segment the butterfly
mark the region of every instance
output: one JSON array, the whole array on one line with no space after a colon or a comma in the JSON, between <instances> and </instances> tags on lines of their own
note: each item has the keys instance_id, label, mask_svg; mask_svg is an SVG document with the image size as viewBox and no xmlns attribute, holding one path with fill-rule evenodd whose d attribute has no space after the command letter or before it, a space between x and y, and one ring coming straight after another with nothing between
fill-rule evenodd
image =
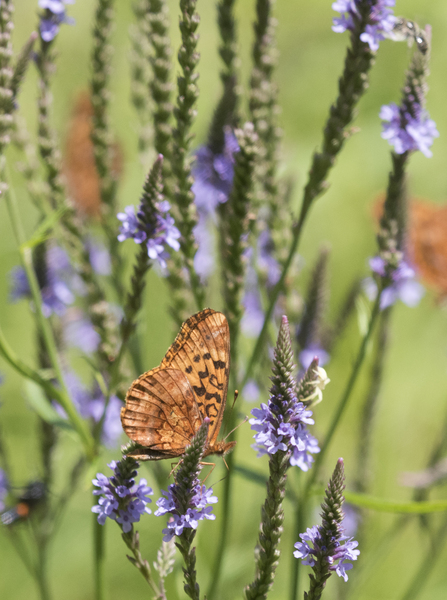
<instances>
[{"instance_id":1,"label":"butterfly","mask_svg":"<svg viewBox=\"0 0 447 600\"><path fill-rule=\"evenodd\" d=\"M223 314L207 308L190 317L182 326L179 333L159 366L143 374L132 383L126 395L126 406L121 409L121 422L126 435L143 448L137 448L127 454L139 460L156 460L181 457L205 418L209 418L208 438L204 456L212 454L225 455L235 446L236 442L217 441L225 407L228 385L230 358L230 342L228 322Z\"/></svg>"},{"instance_id":2,"label":"butterfly","mask_svg":"<svg viewBox=\"0 0 447 600\"><path fill-rule=\"evenodd\" d=\"M441 297L446 297L447 293L447 206L434 204L421 201L414 201L410 203L409 218L409 251L410 257L419 274L426 284L435 289Z\"/></svg>"}]
</instances>

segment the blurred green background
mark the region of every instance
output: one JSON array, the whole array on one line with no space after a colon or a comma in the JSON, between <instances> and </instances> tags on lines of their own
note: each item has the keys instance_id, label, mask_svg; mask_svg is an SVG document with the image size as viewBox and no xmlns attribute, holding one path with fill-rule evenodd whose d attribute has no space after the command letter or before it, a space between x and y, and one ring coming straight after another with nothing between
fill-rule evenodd
<instances>
[{"instance_id":1,"label":"blurred green background","mask_svg":"<svg viewBox=\"0 0 447 600\"><path fill-rule=\"evenodd\" d=\"M406 44L386 41L381 46L370 78L370 90L361 101L355 127L361 129L347 144L330 179L331 187L312 210L299 251L305 263L301 284L304 291L308 273L322 241L331 245L329 321L333 318L353 277L367 274L366 258L375 252L375 230L371 207L376 197L385 189L390 162L389 147L380 136L381 128L378 114L382 104L399 100L403 75L411 53ZM445 310L430 291L414 310L397 304L392 318L391 345L377 417L374 439L373 494L390 499L410 499L410 491L398 485L399 473L423 468L442 424L447 398L447 327ZM349 36L331 32L331 0L278 0L275 11L278 19L279 65L276 74L282 111L280 119L284 132L281 170L297 180L294 202L298 205L312 153L320 143L322 128L335 92ZM447 6L444 0L398 0L395 13L434 27L428 109L442 136L433 145L434 156L429 160L420 153L412 156L408 182L410 195L441 204L447 199L447 109ZM93 599L92 569L90 472L83 480L69 506L51 550L51 570L54 597L66 600ZM374 557L374 546L393 521L390 515L369 513L370 529L358 563L365 568L362 584L354 589L357 600L402 598L411 576L431 547L414 522L374 567L369 569ZM129 51L129 26L134 22L130 1L116 0L111 115L114 130L124 149L124 174L120 188L121 206L137 203L145 174L136 155L138 122L130 102ZM79 0L67 10L76 20L75 26L63 26L57 39L58 65L54 83L54 123L63 141L76 95L88 86L94 1ZM263 489L236 476L230 546L225 558L221 598L241 596L243 586L253 579L253 552L258 529ZM6 380L0 389L2 405L0 420L18 486L39 477L39 454L36 438L36 421L26 402L21 381L8 366L0 364ZM25 303L9 304L8 272L19 260L6 209L0 202L0 315L6 336L17 353L28 362L34 361L33 322ZM204 92L199 101L195 129L197 145L203 142L220 90L214 0L198 0L201 17L199 50L201 54L199 86ZM145 364L148 369L158 364L175 334L167 312L167 294L164 282L151 274L140 330L145 338ZM147 597L146 584L125 557L125 549L116 526L107 523L107 578L109 599ZM348 376L358 346L359 334L355 318L327 368L331 383L315 412L317 437L323 434ZM354 463L359 410L368 382L368 369L366 365L340 429L330 448L324 475L329 476L339 455L345 458L348 489ZM0 530L0 597L15 600L37 598L31 579L16 556L5 531ZM242 57L241 76L245 86L249 75L255 0L237 1L238 29ZM219 521L202 523L198 535L198 579L204 592L208 587ZM282 559L271 598L284 598L287 591L293 539L291 506L287 503ZM37 25L37 0L16 1L14 43L17 51ZM36 131L36 73L32 64L18 102L32 132ZM147 517L140 526L143 555L153 562L161 540L162 519ZM446 547L420 598L438 600L447 598ZM248 423L238 432L237 461L266 471L266 460L256 461ZM35 217L19 175L16 189L26 229L31 232ZM66 439L54 460L62 476L74 455L74 440ZM184 597L179 564L175 576L168 579L168 594L171 599ZM178 48L178 2L170 1L173 48ZM350 585L330 580L325 598L341 598L341 585L348 594ZM105 472L108 460L118 457L118 451L105 454L96 468ZM226 475L220 464L210 479L216 482ZM155 487L150 465L140 471ZM129 241L124 250L130 258L135 248ZM248 414L252 407L244 403L239 409ZM217 482L214 489L219 496L223 485ZM431 497L442 497L442 486Z\"/></svg>"}]
</instances>

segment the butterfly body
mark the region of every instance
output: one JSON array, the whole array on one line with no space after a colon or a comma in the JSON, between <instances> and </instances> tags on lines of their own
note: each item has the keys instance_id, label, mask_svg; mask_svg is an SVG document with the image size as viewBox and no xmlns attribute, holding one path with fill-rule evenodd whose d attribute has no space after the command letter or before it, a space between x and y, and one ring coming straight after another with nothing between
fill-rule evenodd
<instances>
[{"instance_id":1,"label":"butterfly body","mask_svg":"<svg viewBox=\"0 0 447 600\"><path fill-rule=\"evenodd\" d=\"M157 460L181 457L205 418L209 419L208 443L204 455L217 454L224 455L234 447L235 442L218 442L217 438L222 421L227 396L230 356L230 345L228 324L224 314L206 308L186 321L159 366L145 373L133 382L126 396L126 406L120 411L124 432L141 447L129 453L139 460Z\"/></svg>"}]
</instances>

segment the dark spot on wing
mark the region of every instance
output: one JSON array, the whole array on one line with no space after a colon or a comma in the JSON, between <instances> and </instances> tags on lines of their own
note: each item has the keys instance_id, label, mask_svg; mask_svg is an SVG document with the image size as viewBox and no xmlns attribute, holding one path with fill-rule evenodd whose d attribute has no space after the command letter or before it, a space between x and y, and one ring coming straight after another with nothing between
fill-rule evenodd
<instances>
[{"instance_id":1,"label":"dark spot on wing","mask_svg":"<svg viewBox=\"0 0 447 600\"><path fill-rule=\"evenodd\" d=\"M191 373L193 369L192 370L192 366L188 366L187 368L186 366L185 372L189 374Z\"/></svg>"},{"instance_id":2,"label":"dark spot on wing","mask_svg":"<svg viewBox=\"0 0 447 600\"><path fill-rule=\"evenodd\" d=\"M225 369L226 367L226 365L224 361L218 360L215 361L213 360L214 367L217 369Z\"/></svg>"},{"instance_id":3,"label":"dark spot on wing","mask_svg":"<svg viewBox=\"0 0 447 600\"><path fill-rule=\"evenodd\" d=\"M200 361L201 360L200 355L196 355L193 357L193 361L196 363Z\"/></svg>"},{"instance_id":4,"label":"dark spot on wing","mask_svg":"<svg viewBox=\"0 0 447 600\"><path fill-rule=\"evenodd\" d=\"M206 369L205 371L200 371L199 370L198 375L200 379L205 379L209 377L209 372L207 368Z\"/></svg>"},{"instance_id":5,"label":"dark spot on wing","mask_svg":"<svg viewBox=\"0 0 447 600\"><path fill-rule=\"evenodd\" d=\"M206 394L206 389L203 385L203 382L202 384L199 388L199 386L193 386L193 389L196 394L200 397Z\"/></svg>"},{"instance_id":6,"label":"dark spot on wing","mask_svg":"<svg viewBox=\"0 0 447 600\"><path fill-rule=\"evenodd\" d=\"M216 392L215 393L211 393L207 392L205 396L205 400L209 400L213 398L215 398L216 402L219 404L221 404L222 400L221 395Z\"/></svg>"},{"instance_id":7,"label":"dark spot on wing","mask_svg":"<svg viewBox=\"0 0 447 600\"><path fill-rule=\"evenodd\" d=\"M208 353L206 353L203 355L203 359L206 360L207 360L211 359L211 355L208 351Z\"/></svg>"}]
</instances>

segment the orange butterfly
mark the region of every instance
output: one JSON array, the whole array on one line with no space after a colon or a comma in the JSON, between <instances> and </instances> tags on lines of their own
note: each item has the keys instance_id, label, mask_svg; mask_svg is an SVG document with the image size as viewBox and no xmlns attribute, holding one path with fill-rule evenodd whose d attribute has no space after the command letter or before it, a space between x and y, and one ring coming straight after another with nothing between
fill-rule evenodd
<instances>
[{"instance_id":1,"label":"orange butterfly","mask_svg":"<svg viewBox=\"0 0 447 600\"><path fill-rule=\"evenodd\" d=\"M421 200L411 200L408 205L408 221L407 244L406 250L412 267L414 267L423 282L438 292L441 298L445 298L447 294L447 206L431 203ZM379 222L383 209L383 198L374 203L373 212L374 218Z\"/></svg>"},{"instance_id":2,"label":"orange butterfly","mask_svg":"<svg viewBox=\"0 0 447 600\"><path fill-rule=\"evenodd\" d=\"M235 446L236 442L217 441L225 407L228 385L230 358L230 347L229 328L225 315L208 308L192 316L183 324L179 333L159 366L145 373L133 382L126 396L126 406L121 409L121 424L129 438L144 447L132 451L127 454L139 460L156 460L181 457L205 418L209 417L208 443L203 456L214 454L225 455Z\"/></svg>"}]
</instances>

